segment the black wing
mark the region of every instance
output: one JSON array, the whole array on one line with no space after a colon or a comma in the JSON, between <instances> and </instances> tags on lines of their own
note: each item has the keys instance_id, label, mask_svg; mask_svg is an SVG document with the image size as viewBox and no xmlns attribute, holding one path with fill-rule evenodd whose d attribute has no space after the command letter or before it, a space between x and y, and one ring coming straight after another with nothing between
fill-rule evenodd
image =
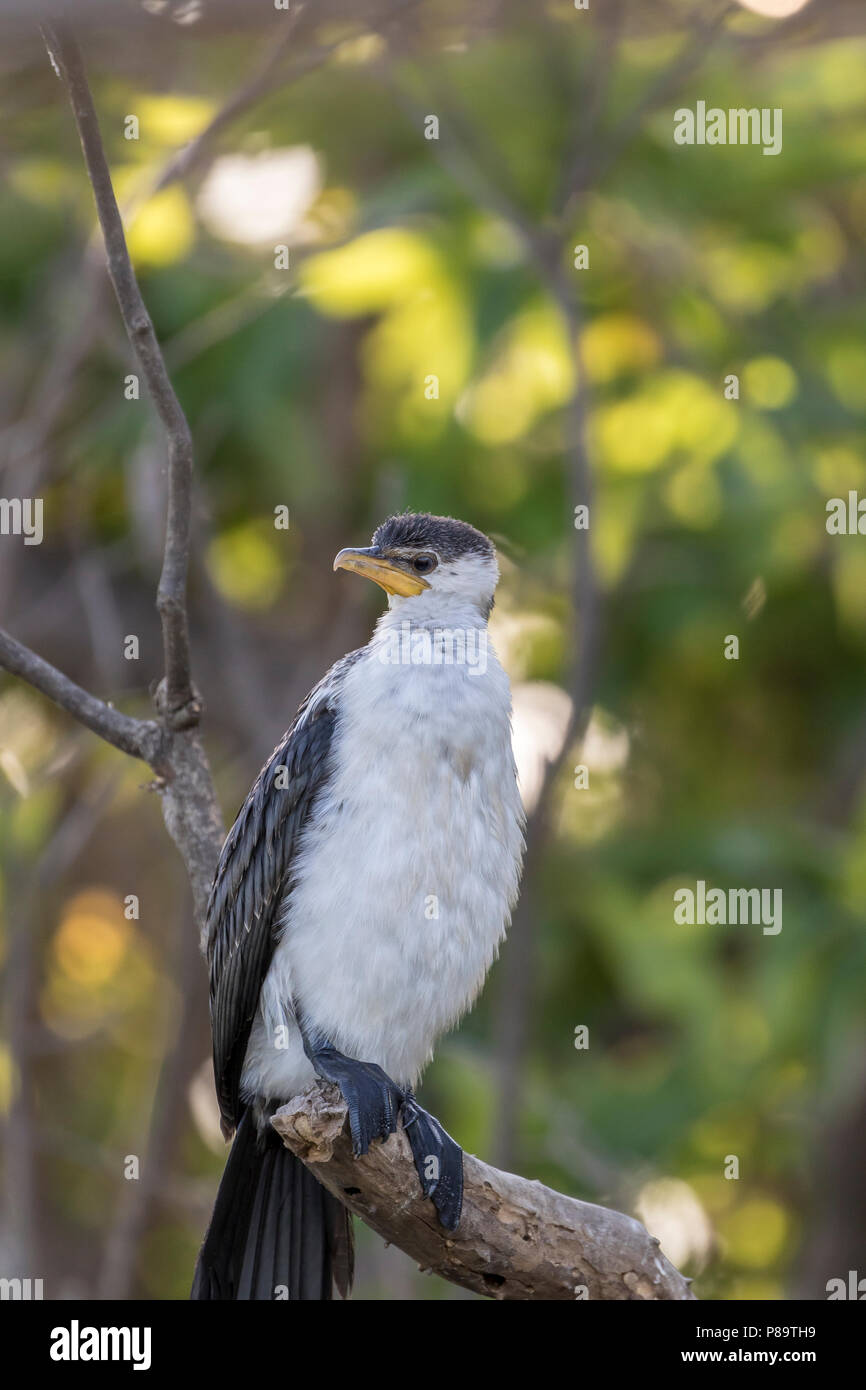
<instances>
[{"instance_id":1,"label":"black wing","mask_svg":"<svg viewBox=\"0 0 866 1390\"><path fill-rule=\"evenodd\" d=\"M239 1086L245 1055L261 989L275 947L278 910L288 882L290 866L300 831L329 772L329 754L336 717L336 702L342 671L361 653L352 653L335 666L301 706L293 724L259 774L223 846L207 908L206 918L215 1081L224 1132L228 1136L240 1120Z\"/></svg>"}]
</instances>

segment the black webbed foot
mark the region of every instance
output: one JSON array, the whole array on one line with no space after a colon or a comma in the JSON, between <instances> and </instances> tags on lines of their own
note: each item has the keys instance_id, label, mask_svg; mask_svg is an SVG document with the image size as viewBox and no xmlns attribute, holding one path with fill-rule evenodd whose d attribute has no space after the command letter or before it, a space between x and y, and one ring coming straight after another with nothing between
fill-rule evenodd
<instances>
[{"instance_id":1,"label":"black webbed foot","mask_svg":"<svg viewBox=\"0 0 866 1390\"><path fill-rule=\"evenodd\" d=\"M424 1196L432 1198L443 1227L453 1231L457 1226L461 1215L463 1194L463 1151L432 1115L425 1111L408 1090L401 1111L401 1118L412 1148L413 1156Z\"/></svg>"},{"instance_id":2,"label":"black webbed foot","mask_svg":"<svg viewBox=\"0 0 866 1390\"><path fill-rule=\"evenodd\" d=\"M404 1098L404 1093L377 1064L361 1062L346 1056L328 1045L311 1052L311 1059L319 1075L338 1086L347 1105L354 1156L366 1154L373 1139L386 1140L396 1129L398 1112Z\"/></svg>"}]
</instances>

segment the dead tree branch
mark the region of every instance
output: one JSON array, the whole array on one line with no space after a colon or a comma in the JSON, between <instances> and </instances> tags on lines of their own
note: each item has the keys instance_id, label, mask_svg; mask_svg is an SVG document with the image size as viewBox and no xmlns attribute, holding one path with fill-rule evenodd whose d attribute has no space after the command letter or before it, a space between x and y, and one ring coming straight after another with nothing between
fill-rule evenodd
<instances>
[{"instance_id":1,"label":"dead tree branch","mask_svg":"<svg viewBox=\"0 0 866 1390\"><path fill-rule=\"evenodd\" d=\"M345 1104L336 1087L317 1082L278 1110L272 1122L286 1146L310 1168L320 1182L385 1240L398 1246L422 1267L465 1289L502 1301L562 1301L580 1299L645 1301L694 1299L688 1282L668 1261L654 1238L633 1217L562 1195L540 1183L494 1169L471 1155L464 1155L464 1206L458 1230L448 1233L439 1224L432 1202L422 1199L409 1143L402 1128L384 1144L376 1142L362 1158L353 1157Z\"/></svg>"},{"instance_id":2,"label":"dead tree branch","mask_svg":"<svg viewBox=\"0 0 866 1390\"><path fill-rule=\"evenodd\" d=\"M109 273L125 326L167 438L168 456L168 494L164 557L156 600L162 623L165 669L164 711L175 728L197 724L201 707L192 690L187 612L185 598L191 524L193 451L191 431L171 382L128 253L124 229L78 44L68 27L46 28L46 41L60 73L71 104L105 242Z\"/></svg>"}]
</instances>

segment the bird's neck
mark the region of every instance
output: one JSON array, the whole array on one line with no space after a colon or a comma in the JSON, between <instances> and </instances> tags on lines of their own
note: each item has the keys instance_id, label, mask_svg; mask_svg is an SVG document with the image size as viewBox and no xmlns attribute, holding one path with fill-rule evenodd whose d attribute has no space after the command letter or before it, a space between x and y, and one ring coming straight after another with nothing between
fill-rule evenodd
<instances>
[{"instance_id":1,"label":"bird's neck","mask_svg":"<svg viewBox=\"0 0 866 1390\"><path fill-rule=\"evenodd\" d=\"M407 599L396 596L389 597L389 607L380 617L376 626L376 633L389 633L395 629L400 630L407 622L412 629L487 630L487 618L471 600L458 595L423 594Z\"/></svg>"}]
</instances>

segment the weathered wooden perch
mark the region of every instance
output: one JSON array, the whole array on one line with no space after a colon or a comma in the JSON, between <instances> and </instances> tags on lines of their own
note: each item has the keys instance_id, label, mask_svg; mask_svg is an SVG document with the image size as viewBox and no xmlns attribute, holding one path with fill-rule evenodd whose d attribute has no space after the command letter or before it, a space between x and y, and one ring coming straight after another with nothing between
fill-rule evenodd
<instances>
[{"instance_id":1,"label":"weathered wooden perch","mask_svg":"<svg viewBox=\"0 0 866 1390\"><path fill-rule=\"evenodd\" d=\"M311 1170L322 1184L385 1240L399 1247L421 1266L462 1287L499 1300L693 1300L688 1282L670 1263L641 1223L627 1215L562 1195L540 1183L494 1169L470 1154L464 1156L465 1193L462 1218L456 1232L446 1232L438 1223L432 1201L422 1199L408 1140L401 1127L385 1144L377 1143L359 1160L352 1155L345 1104L336 1086L316 1082L277 1111L271 1122L285 1143Z\"/></svg>"}]
</instances>

